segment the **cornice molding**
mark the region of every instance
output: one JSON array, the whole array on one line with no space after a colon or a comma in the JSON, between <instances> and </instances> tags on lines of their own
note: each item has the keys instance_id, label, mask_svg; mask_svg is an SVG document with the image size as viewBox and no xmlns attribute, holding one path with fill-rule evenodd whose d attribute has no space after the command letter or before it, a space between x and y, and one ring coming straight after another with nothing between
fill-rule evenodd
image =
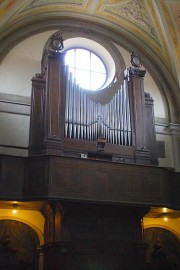
<instances>
[{"instance_id":1,"label":"cornice molding","mask_svg":"<svg viewBox=\"0 0 180 270\"><path fill-rule=\"evenodd\" d=\"M170 135L178 135L179 137L180 133L180 124L172 123L166 123L160 122L156 122L155 125L156 132L157 134Z\"/></svg>"}]
</instances>

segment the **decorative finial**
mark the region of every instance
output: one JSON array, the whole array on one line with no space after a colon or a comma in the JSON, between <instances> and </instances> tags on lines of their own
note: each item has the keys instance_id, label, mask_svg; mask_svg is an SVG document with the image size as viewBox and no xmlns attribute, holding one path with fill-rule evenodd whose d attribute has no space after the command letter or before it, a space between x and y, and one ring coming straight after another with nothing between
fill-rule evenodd
<instances>
[{"instance_id":1,"label":"decorative finial","mask_svg":"<svg viewBox=\"0 0 180 270\"><path fill-rule=\"evenodd\" d=\"M63 50L64 46L63 43L63 39L59 34L55 34L51 36L51 42L50 46L52 50L56 52L61 52L59 51Z\"/></svg>"},{"instance_id":2,"label":"decorative finial","mask_svg":"<svg viewBox=\"0 0 180 270\"><path fill-rule=\"evenodd\" d=\"M141 56L135 53L131 53L131 62L132 66L136 68L137 69L138 69L142 66L141 57Z\"/></svg>"}]
</instances>

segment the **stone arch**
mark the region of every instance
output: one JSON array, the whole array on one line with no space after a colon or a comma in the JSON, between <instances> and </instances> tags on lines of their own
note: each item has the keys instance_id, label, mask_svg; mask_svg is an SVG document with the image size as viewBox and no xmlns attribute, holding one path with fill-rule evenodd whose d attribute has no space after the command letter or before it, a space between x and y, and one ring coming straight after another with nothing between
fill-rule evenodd
<instances>
[{"instance_id":1,"label":"stone arch","mask_svg":"<svg viewBox=\"0 0 180 270\"><path fill-rule=\"evenodd\" d=\"M23 223L24 224L25 224L31 228L38 236L40 246L42 246L44 243L44 238L43 234L39 228L27 220L23 219L19 217L15 217L10 215L5 215L7 216L0 216L0 223L2 219L3 220L12 220Z\"/></svg>"},{"instance_id":2,"label":"stone arch","mask_svg":"<svg viewBox=\"0 0 180 270\"><path fill-rule=\"evenodd\" d=\"M151 228L146 228L144 231L144 240L147 245L146 256L147 269L150 270L158 269L159 270L174 270L179 269L179 255L180 241L177 236L170 231L166 229L158 227L149 227Z\"/></svg>"},{"instance_id":3,"label":"stone arch","mask_svg":"<svg viewBox=\"0 0 180 270\"><path fill-rule=\"evenodd\" d=\"M38 260L38 254L37 249L40 244L39 238L36 232L28 225L22 222L14 220L6 219L2 219L4 220L0 220L0 267L2 270L9 269L35 270L37 268Z\"/></svg>"}]
</instances>

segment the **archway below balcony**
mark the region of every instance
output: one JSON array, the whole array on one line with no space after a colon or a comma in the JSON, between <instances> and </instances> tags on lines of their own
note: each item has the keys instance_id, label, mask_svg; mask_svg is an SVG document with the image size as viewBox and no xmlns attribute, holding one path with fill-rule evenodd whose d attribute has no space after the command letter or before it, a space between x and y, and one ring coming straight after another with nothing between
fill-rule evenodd
<instances>
[{"instance_id":1,"label":"archway below balcony","mask_svg":"<svg viewBox=\"0 0 180 270\"><path fill-rule=\"evenodd\" d=\"M0 269L3 270L12 270L10 269L17 270L33 270L37 269L38 263L38 248L40 244L39 238L37 234L31 227L24 223L14 220L3 219L5 220L0 220Z\"/></svg>"},{"instance_id":2,"label":"archway below balcony","mask_svg":"<svg viewBox=\"0 0 180 270\"><path fill-rule=\"evenodd\" d=\"M179 254L180 242L177 236L170 231L166 229L158 227L153 227L145 229L144 234L144 240L147 245L146 256L147 270L176 270L180 268Z\"/></svg>"}]
</instances>

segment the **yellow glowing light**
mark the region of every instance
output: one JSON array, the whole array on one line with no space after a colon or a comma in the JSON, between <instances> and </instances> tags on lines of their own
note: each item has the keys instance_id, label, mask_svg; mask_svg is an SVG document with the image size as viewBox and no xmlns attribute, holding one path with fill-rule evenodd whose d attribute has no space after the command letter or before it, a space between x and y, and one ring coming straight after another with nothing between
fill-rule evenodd
<instances>
[{"instance_id":1,"label":"yellow glowing light","mask_svg":"<svg viewBox=\"0 0 180 270\"><path fill-rule=\"evenodd\" d=\"M13 206L12 213L15 214L17 213L17 205L15 203Z\"/></svg>"},{"instance_id":2,"label":"yellow glowing light","mask_svg":"<svg viewBox=\"0 0 180 270\"><path fill-rule=\"evenodd\" d=\"M163 212L167 212L167 208L163 208Z\"/></svg>"},{"instance_id":3,"label":"yellow glowing light","mask_svg":"<svg viewBox=\"0 0 180 270\"><path fill-rule=\"evenodd\" d=\"M164 221L167 222L168 220L168 218L166 217L164 217Z\"/></svg>"},{"instance_id":4,"label":"yellow glowing light","mask_svg":"<svg viewBox=\"0 0 180 270\"><path fill-rule=\"evenodd\" d=\"M12 211L13 214L16 214L17 212L16 208L15 210L14 208Z\"/></svg>"}]
</instances>

